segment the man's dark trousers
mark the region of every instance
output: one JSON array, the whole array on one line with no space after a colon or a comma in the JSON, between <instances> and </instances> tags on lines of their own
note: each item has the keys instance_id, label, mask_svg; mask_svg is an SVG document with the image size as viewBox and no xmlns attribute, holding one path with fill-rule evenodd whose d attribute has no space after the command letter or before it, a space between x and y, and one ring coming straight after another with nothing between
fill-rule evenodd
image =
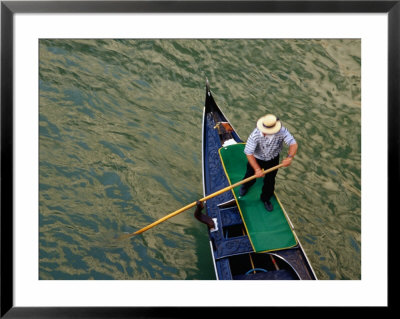
<instances>
[{"instance_id":1,"label":"man's dark trousers","mask_svg":"<svg viewBox=\"0 0 400 319\"><path fill-rule=\"evenodd\" d=\"M271 172L264 175L264 182L261 195L260 196L261 201L265 202L270 200L274 193L275 183L275 178L277 174L278 170L275 170ZM265 161L255 158L262 169L266 170L275 166L279 164L279 154L278 156L268 161ZM247 169L245 175L243 179L253 176L255 173L251 165L247 162ZM245 189L249 189L256 181L256 179L254 179L242 185Z\"/></svg>"}]
</instances>

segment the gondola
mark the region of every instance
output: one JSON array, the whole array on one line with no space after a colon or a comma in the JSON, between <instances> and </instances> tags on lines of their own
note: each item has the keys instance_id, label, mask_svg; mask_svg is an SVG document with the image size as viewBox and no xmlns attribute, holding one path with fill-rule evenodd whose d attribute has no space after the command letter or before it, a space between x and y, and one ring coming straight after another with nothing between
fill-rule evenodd
<instances>
[{"instance_id":1,"label":"gondola","mask_svg":"<svg viewBox=\"0 0 400 319\"><path fill-rule=\"evenodd\" d=\"M294 242L288 247L274 247L265 251L260 251L255 247L243 217L243 210L240 206L238 198L233 190L225 192L206 201L204 207L205 216L214 221L214 227L208 227L211 252L214 264L216 279L221 280L316 280L317 278L311 265L300 243L288 216L276 194L275 198L285 218L294 237ZM243 142L228 120L217 105L213 97L207 79L205 104L203 112L202 142L203 187L204 197L214 193L221 189L232 185L221 157L221 151L239 147ZM265 243L269 242L268 233L266 239L262 239Z\"/></svg>"}]
</instances>

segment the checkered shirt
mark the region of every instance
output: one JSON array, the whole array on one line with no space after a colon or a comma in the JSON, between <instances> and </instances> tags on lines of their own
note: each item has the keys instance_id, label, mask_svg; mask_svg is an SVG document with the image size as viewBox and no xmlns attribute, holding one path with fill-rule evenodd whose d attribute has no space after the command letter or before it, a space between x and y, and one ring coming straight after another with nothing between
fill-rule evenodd
<instances>
[{"instance_id":1,"label":"checkered shirt","mask_svg":"<svg viewBox=\"0 0 400 319\"><path fill-rule=\"evenodd\" d=\"M287 128L282 126L278 133L274 134L272 138L269 138L263 135L261 131L257 128L255 128L248 138L244 151L245 155L253 155L258 159L266 161L270 160L278 156L282 149L283 143L284 141L286 145L296 144L296 141L290 133Z\"/></svg>"}]
</instances>

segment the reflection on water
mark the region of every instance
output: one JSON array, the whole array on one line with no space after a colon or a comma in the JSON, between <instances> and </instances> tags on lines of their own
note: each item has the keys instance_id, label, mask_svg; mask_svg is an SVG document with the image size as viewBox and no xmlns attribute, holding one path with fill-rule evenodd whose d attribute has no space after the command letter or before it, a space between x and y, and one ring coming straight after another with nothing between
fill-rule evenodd
<instances>
[{"instance_id":1,"label":"reflection on water","mask_svg":"<svg viewBox=\"0 0 400 319\"><path fill-rule=\"evenodd\" d=\"M192 210L182 213L140 236L123 241L115 240L119 235L137 230L181 207L202 197L201 138L202 112L205 95L205 76L209 78L214 97L242 138L247 139L258 118L268 112L277 114L299 142L299 150L293 165L278 173L277 191L295 227L300 240L317 274L320 279L361 279L361 247L361 44L360 40L40 40L40 48L39 181L40 279L215 279L205 224L194 219Z\"/></svg>"}]
</instances>

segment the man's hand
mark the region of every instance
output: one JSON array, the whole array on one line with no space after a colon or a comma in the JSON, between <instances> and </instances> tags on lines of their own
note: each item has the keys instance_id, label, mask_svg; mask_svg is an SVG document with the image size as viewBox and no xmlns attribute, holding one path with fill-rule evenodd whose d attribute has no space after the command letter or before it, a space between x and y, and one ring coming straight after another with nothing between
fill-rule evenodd
<instances>
[{"instance_id":1,"label":"man's hand","mask_svg":"<svg viewBox=\"0 0 400 319\"><path fill-rule=\"evenodd\" d=\"M263 170L259 168L255 170L255 174L257 177L258 178L263 177Z\"/></svg>"},{"instance_id":2,"label":"man's hand","mask_svg":"<svg viewBox=\"0 0 400 319\"><path fill-rule=\"evenodd\" d=\"M294 158L290 157L285 158L282 162L282 163L284 167L288 167L290 164L291 166L292 160Z\"/></svg>"},{"instance_id":3,"label":"man's hand","mask_svg":"<svg viewBox=\"0 0 400 319\"><path fill-rule=\"evenodd\" d=\"M253 169L255 173L254 173L257 177L258 178L263 176L263 172L256 159L254 156L255 155L247 155L248 161L251 166Z\"/></svg>"}]
</instances>

